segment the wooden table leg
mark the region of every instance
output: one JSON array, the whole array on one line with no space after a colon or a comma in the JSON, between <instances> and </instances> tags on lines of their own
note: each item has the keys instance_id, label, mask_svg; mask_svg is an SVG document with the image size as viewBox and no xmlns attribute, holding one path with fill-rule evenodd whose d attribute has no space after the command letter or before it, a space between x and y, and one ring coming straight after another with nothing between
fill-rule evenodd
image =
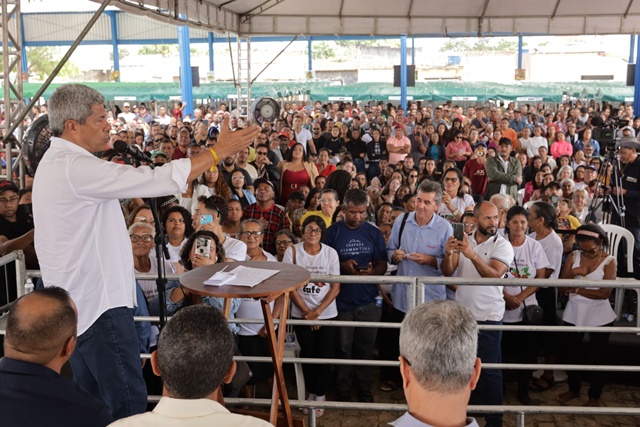
<instances>
[{"instance_id":1,"label":"wooden table leg","mask_svg":"<svg viewBox=\"0 0 640 427\"><path fill-rule=\"evenodd\" d=\"M286 292L278 297L283 299L283 307L280 319L280 323L277 336L276 335L271 311L268 299L262 298L261 300L268 341L272 357L274 372L274 383L272 393L272 398L270 416L270 420L271 424L276 425L278 416L278 399L281 402L285 418L288 426L293 427L292 415L287 392L283 371L284 340L286 335L286 319L288 315L289 296Z\"/></svg>"}]
</instances>

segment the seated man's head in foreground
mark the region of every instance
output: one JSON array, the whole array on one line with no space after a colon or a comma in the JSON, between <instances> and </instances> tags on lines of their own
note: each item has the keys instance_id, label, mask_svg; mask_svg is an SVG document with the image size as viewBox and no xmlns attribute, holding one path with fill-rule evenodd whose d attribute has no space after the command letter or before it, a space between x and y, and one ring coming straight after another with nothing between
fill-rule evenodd
<instances>
[{"instance_id":1,"label":"seated man's head in foreground","mask_svg":"<svg viewBox=\"0 0 640 427\"><path fill-rule=\"evenodd\" d=\"M405 392L411 410L412 399L425 393L444 395L466 395L466 402L470 393L474 389L480 374L480 361L477 357L478 330L476 320L470 311L461 304L451 301L430 301L413 309L403 320L400 333L400 352L401 370Z\"/></svg>"},{"instance_id":2,"label":"seated man's head in foreground","mask_svg":"<svg viewBox=\"0 0 640 427\"><path fill-rule=\"evenodd\" d=\"M159 338L157 350L152 355L151 360L154 372L162 378L164 385L164 395L180 399L198 399L207 398L214 393L221 384L230 382L235 372L236 367L233 357L235 348L234 339L226 320L220 311L208 305L197 305L184 308L174 315L162 331Z\"/></svg>"}]
</instances>

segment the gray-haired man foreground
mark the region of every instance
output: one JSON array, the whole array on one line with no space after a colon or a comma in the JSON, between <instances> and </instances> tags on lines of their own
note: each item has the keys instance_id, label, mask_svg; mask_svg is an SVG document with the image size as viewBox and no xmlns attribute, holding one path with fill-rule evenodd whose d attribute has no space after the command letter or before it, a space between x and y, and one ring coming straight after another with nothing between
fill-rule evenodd
<instances>
[{"instance_id":1,"label":"gray-haired man foreground","mask_svg":"<svg viewBox=\"0 0 640 427\"><path fill-rule=\"evenodd\" d=\"M409 409L404 415L390 424L396 427L428 427L432 426L463 427L478 427L477 422L472 418L466 418L466 410L471 392L475 387L480 375L481 365L480 359L476 357L478 333L477 323L471 311L459 303L451 301L432 301L421 305L410 311L402 322L400 334L400 368L403 380L403 386Z\"/></svg>"}]
</instances>

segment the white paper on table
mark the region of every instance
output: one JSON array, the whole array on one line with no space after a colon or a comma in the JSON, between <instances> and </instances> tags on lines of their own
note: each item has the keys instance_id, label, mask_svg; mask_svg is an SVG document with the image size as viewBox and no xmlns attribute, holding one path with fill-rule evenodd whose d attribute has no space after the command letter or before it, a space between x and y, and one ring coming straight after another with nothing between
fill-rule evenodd
<instances>
[{"instance_id":1,"label":"white paper on table","mask_svg":"<svg viewBox=\"0 0 640 427\"><path fill-rule=\"evenodd\" d=\"M253 287L259 284L265 280L273 276L279 272L279 270L260 269L243 266L238 266L228 274L230 275L221 283L216 276L217 273L203 283L206 285L215 286L230 285L234 286Z\"/></svg>"}]
</instances>

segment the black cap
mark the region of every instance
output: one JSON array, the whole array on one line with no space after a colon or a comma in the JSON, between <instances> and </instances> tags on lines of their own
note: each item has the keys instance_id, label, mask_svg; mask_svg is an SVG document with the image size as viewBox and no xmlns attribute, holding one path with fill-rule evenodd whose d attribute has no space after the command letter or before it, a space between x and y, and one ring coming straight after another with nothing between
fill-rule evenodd
<instances>
[{"instance_id":1,"label":"black cap","mask_svg":"<svg viewBox=\"0 0 640 427\"><path fill-rule=\"evenodd\" d=\"M11 190L15 192L15 193L19 193L19 189L16 184L11 181L7 180L3 180L1 181L0 182L0 194L4 192L4 191Z\"/></svg>"}]
</instances>

